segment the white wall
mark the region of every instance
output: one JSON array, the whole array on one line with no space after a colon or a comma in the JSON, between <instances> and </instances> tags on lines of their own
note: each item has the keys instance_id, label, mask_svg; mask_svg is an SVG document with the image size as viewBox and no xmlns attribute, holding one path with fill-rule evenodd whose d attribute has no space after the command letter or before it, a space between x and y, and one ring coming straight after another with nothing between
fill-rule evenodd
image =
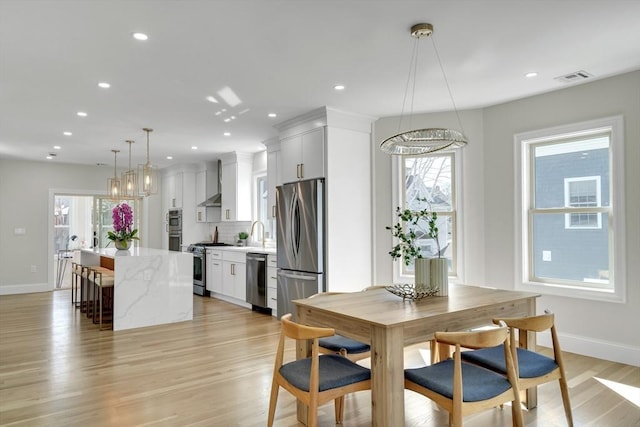
<instances>
[{"instance_id":1,"label":"white wall","mask_svg":"<svg viewBox=\"0 0 640 427\"><path fill-rule=\"evenodd\" d=\"M4 159L0 159L0 198L3 202L0 206L0 294L46 290L53 289L52 272L53 261L48 256L51 240L49 233L53 213L50 209L52 201L51 191L55 190L72 194L106 194L107 179L110 174L108 168L101 168L94 166L82 166L45 162L33 162ZM157 210L154 200L148 200L143 207L149 211ZM26 228L26 235L14 235L15 228ZM152 222L148 226L154 230L160 227ZM31 265L36 265L36 273L31 272ZM143 229L141 235L145 238Z\"/></svg>"},{"instance_id":2,"label":"white wall","mask_svg":"<svg viewBox=\"0 0 640 427\"><path fill-rule=\"evenodd\" d=\"M514 150L513 136L517 133L622 114L625 120L626 256L627 300L624 304L542 295L537 302L538 312L550 307L554 311L564 350L635 365L640 365L640 336L635 329L640 311L640 290L638 284L640 271L640 166L640 70L628 74L597 81L475 111L461 112L461 119L470 144L463 149L463 203L461 210L464 238L464 282L513 289L516 282L514 250L515 241ZM391 175L391 159L377 149L380 141L397 130L397 117L377 121L375 130L374 181L376 197L374 201L376 243L375 256L377 283L390 283L393 263L388 253L392 239L384 226L392 224ZM451 113L414 116L414 126L437 126L457 127ZM541 344L548 344L546 334L538 338Z\"/></svg>"}]
</instances>

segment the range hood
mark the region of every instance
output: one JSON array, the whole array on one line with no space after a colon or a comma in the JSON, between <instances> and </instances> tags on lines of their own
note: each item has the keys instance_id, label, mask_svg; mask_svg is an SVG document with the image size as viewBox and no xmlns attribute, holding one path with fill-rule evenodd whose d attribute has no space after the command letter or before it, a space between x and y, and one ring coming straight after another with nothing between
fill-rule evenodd
<instances>
[{"instance_id":1,"label":"range hood","mask_svg":"<svg viewBox=\"0 0 640 427\"><path fill-rule=\"evenodd\" d=\"M217 163L218 168L217 177L217 192L212 196L208 198L204 201L198 204L199 207L221 207L222 194L221 193L222 164L222 161L219 159Z\"/></svg>"}]
</instances>

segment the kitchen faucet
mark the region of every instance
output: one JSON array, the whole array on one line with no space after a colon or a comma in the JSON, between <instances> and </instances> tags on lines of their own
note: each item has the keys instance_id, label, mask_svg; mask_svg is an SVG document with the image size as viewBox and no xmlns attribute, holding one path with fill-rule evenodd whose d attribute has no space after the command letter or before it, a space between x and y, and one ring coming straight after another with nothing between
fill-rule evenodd
<instances>
[{"instance_id":1,"label":"kitchen faucet","mask_svg":"<svg viewBox=\"0 0 640 427\"><path fill-rule=\"evenodd\" d=\"M257 225L261 225L262 227L261 240L263 249L265 246L265 224L258 220L256 221L254 221L251 226L250 236L253 236L254 227Z\"/></svg>"}]
</instances>

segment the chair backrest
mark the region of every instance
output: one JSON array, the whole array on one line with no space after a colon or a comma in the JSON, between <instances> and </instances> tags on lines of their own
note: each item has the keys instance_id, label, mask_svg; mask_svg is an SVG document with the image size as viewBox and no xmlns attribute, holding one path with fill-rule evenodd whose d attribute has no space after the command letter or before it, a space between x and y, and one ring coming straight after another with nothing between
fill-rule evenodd
<instances>
[{"instance_id":1,"label":"chair backrest","mask_svg":"<svg viewBox=\"0 0 640 427\"><path fill-rule=\"evenodd\" d=\"M438 342L459 347L463 347L473 349L492 347L502 344L506 341L508 334L508 327L503 323L501 327L478 331L452 332L435 332L435 338Z\"/></svg>"},{"instance_id":2,"label":"chair backrest","mask_svg":"<svg viewBox=\"0 0 640 427\"><path fill-rule=\"evenodd\" d=\"M331 336L335 334L335 330L332 328L324 328L307 326L291 321L292 315L293 314L289 313L281 316L282 332L286 337L297 340L305 340L314 339Z\"/></svg>"},{"instance_id":3,"label":"chair backrest","mask_svg":"<svg viewBox=\"0 0 640 427\"><path fill-rule=\"evenodd\" d=\"M525 331L540 332L550 329L554 326L554 315L551 311L547 309L544 314L536 316L516 318L496 318L492 321L497 324L502 321L509 327Z\"/></svg>"}]
</instances>

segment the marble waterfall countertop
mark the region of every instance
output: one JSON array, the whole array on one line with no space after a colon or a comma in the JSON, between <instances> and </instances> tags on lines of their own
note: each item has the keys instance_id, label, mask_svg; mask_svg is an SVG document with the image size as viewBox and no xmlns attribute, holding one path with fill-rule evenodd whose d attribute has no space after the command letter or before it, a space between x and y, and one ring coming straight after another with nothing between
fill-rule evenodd
<instances>
[{"instance_id":1,"label":"marble waterfall countertop","mask_svg":"<svg viewBox=\"0 0 640 427\"><path fill-rule=\"evenodd\" d=\"M193 257L191 253L140 247L133 247L123 252L112 247L81 251L81 265L101 265L101 256L113 260L114 278L114 331L184 321L193 320Z\"/></svg>"}]
</instances>

